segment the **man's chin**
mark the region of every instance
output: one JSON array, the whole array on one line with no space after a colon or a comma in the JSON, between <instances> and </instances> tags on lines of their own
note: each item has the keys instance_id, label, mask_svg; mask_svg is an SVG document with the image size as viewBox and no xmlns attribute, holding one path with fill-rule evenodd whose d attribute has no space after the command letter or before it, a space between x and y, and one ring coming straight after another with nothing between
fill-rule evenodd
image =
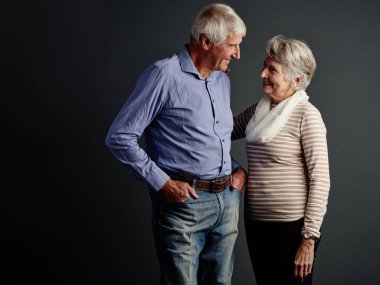
<instances>
[{"instance_id":1,"label":"man's chin","mask_svg":"<svg viewBox=\"0 0 380 285\"><path fill-rule=\"evenodd\" d=\"M219 70L223 72L228 73L230 71L230 67L229 69L228 65L221 67Z\"/></svg>"}]
</instances>

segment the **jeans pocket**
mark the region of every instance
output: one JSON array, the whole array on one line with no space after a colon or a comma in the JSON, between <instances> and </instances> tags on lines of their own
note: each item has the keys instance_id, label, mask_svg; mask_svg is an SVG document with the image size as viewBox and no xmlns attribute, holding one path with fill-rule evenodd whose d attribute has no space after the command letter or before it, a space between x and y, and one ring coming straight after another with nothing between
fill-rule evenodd
<instances>
[{"instance_id":1,"label":"jeans pocket","mask_svg":"<svg viewBox=\"0 0 380 285\"><path fill-rule=\"evenodd\" d=\"M242 194L242 191L237 188L232 188L231 191L238 192L240 194Z\"/></svg>"},{"instance_id":2,"label":"jeans pocket","mask_svg":"<svg viewBox=\"0 0 380 285\"><path fill-rule=\"evenodd\" d=\"M160 215L161 225L171 228L175 228L182 229L186 228L195 224L195 214L191 206L191 202L194 200L190 197L183 202L176 202L166 201L162 203L161 211Z\"/></svg>"}]
</instances>

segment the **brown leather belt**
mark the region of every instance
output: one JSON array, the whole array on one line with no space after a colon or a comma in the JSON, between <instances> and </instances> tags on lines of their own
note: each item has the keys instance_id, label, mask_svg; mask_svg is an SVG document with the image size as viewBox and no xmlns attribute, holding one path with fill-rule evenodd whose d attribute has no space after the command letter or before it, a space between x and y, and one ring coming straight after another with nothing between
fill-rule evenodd
<instances>
[{"instance_id":1,"label":"brown leather belt","mask_svg":"<svg viewBox=\"0 0 380 285\"><path fill-rule=\"evenodd\" d=\"M182 177L175 176L171 176L171 179L176 180L187 182L190 186L194 186L195 190L213 192L221 192L231 185L232 181L232 179L231 175L227 175L214 180L210 180L194 179Z\"/></svg>"}]
</instances>

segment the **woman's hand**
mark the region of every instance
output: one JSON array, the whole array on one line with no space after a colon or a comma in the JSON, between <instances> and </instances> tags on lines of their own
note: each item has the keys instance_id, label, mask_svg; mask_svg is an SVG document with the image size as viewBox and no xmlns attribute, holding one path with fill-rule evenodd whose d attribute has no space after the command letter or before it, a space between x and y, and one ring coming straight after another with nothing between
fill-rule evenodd
<instances>
[{"instance_id":1,"label":"woman's hand","mask_svg":"<svg viewBox=\"0 0 380 285\"><path fill-rule=\"evenodd\" d=\"M311 239L306 239L302 238L301 243L297 250L297 252L295 258L295 262L294 273L295 277L301 279L302 283L304 278L312 272L312 269L314 257L314 251L315 241Z\"/></svg>"}]
</instances>

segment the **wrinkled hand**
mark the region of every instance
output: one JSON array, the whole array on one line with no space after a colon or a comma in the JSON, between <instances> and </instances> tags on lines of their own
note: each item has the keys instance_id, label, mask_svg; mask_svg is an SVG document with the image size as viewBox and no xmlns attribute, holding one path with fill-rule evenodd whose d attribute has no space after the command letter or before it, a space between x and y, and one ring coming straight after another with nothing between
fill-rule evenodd
<instances>
[{"instance_id":1,"label":"wrinkled hand","mask_svg":"<svg viewBox=\"0 0 380 285\"><path fill-rule=\"evenodd\" d=\"M239 168L233 172L232 175L232 183L230 187L233 189L238 189L242 193L245 186L247 180L247 176L246 172L243 168Z\"/></svg>"},{"instance_id":2,"label":"wrinkled hand","mask_svg":"<svg viewBox=\"0 0 380 285\"><path fill-rule=\"evenodd\" d=\"M161 190L162 194L164 197L166 199L173 202L183 202L187 200L190 196L196 199L198 198L198 196L194 188L193 188L186 182L175 180L169 179L164 185Z\"/></svg>"},{"instance_id":3,"label":"wrinkled hand","mask_svg":"<svg viewBox=\"0 0 380 285\"><path fill-rule=\"evenodd\" d=\"M303 282L303 279L312 272L312 269L314 257L314 250L315 242L314 240L306 239L302 238L301 244L300 245L297 250L297 252L295 258L295 262L294 273L295 277L301 279L301 282Z\"/></svg>"}]
</instances>

